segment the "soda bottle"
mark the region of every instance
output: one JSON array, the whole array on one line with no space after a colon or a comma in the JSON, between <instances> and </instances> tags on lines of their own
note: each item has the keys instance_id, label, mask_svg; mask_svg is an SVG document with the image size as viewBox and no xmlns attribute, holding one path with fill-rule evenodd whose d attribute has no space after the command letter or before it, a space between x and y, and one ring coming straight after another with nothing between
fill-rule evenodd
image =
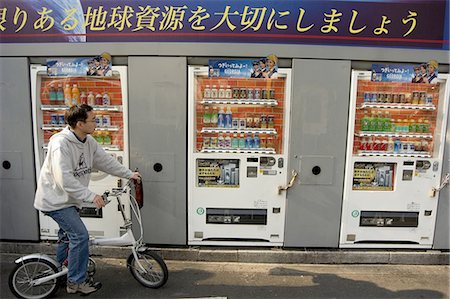
<instances>
[{"instance_id":1,"label":"soda bottle","mask_svg":"<svg viewBox=\"0 0 450 299\"><path fill-rule=\"evenodd\" d=\"M224 139L224 147L226 148L230 148L232 147L231 144L232 143L231 138L229 134L228 133Z\"/></svg>"},{"instance_id":2,"label":"soda bottle","mask_svg":"<svg viewBox=\"0 0 450 299\"><path fill-rule=\"evenodd\" d=\"M103 101L103 98L101 94L99 93L97 93L95 99L95 104L98 105L102 105Z\"/></svg>"},{"instance_id":3,"label":"soda bottle","mask_svg":"<svg viewBox=\"0 0 450 299\"><path fill-rule=\"evenodd\" d=\"M361 131L369 131L369 126L370 118L368 116L368 112L366 111L364 111L364 115L361 119Z\"/></svg>"},{"instance_id":4,"label":"soda bottle","mask_svg":"<svg viewBox=\"0 0 450 299\"><path fill-rule=\"evenodd\" d=\"M231 147L234 148L238 148L239 146L239 141L237 133L234 133L233 136L231 143Z\"/></svg>"},{"instance_id":5,"label":"soda bottle","mask_svg":"<svg viewBox=\"0 0 450 299\"><path fill-rule=\"evenodd\" d=\"M203 92L203 98L205 99L209 99L211 96L211 91L209 85L206 85Z\"/></svg>"},{"instance_id":6,"label":"soda bottle","mask_svg":"<svg viewBox=\"0 0 450 299\"><path fill-rule=\"evenodd\" d=\"M110 98L107 92L104 92L103 94L102 101L102 105L108 106L112 103L110 103Z\"/></svg>"},{"instance_id":7,"label":"soda bottle","mask_svg":"<svg viewBox=\"0 0 450 299\"><path fill-rule=\"evenodd\" d=\"M217 99L218 97L218 92L216 86L217 85L213 85L211 91L211 98L213 99Z\"/></svg>"},{"instance_id":8,"label":"soda bottle","mask_svg":"<svg viewBox=\"0 0 450 299\"><path fill-rule=\"evenodd\" d=\"M72 105L72 91L69 84L66 84L64 91L64 104L69 107Z\"/></svg>"},{"instance_id":9,"label":"soda bottle","mask_svg":"<svg viewBox=\"0 0 450 299\"><path fill-rule=\"evenodd\" d=\"M231 86L227 86L226 90L225 91L225 98L230 99L232 98L232 91L230 87Z\"/></svg>"},{"instance_id":10,"label":"soda bottle","mask_svg":"<svg viewBox=\"0 0 450 299\"><path fill-rule=\"evenodd\" d=\"M232 128L232 112L230 107L228 107L226 112L225 115L225 126L223 127L228 128Z\"/></svg>"},{"instance_id":11,"label":"soda bottle","mask_svg":"<svg viewBox=\"0 0 450 299\"><path fill-rule=\"evenodd\" d=\"M212 112L210 114L210 123L212 127L217 127L218 125L218 114L217 107L215 106L213 106Z\"/></svg>"},{"instance_id":12,"label":"soda bottle","mask_svg":"<svg viewBox=\"0 0 450 299\"><path fill-rule=\"evenodd\" d=\"M255 133L254 137L253 146L255 148L260 148L260 138L258 133Z\"/></svg>"},{"instance_id":13,"label":"soda bottle","mask_svg":"<svg viewBox=\"0 0 450 299\"><path fill-rule=\"evenodd\" d=\"M390 115L388 111L386 111L385 114L385 116L383 120L383 131L385 132L389 132L391 127Z\"/></svg>"},{"instance_id":14,"label":"soda bottle","mask_svg":"<svg viewBox=\"0 0 450 299\"><path fill-rule=\"evenodd\" d=\"M224 148L225 146L225 141L222 133L220 133L218 137L218 147L220 148Z\"/></svg>"},{"instance_id":15,"label":"soda bottle","mask_svg":"<svg viewBox=\"0 0 450 299\"><path fill-rule=\"evenodd\" d=\"M224 99L225 97L225 90L223 86L221 85L218 92L218 98L220 99Z\"/></svg>"},{"instance_id":16,"label":"soda bottle","mask_svg":"<svg viewBox=\"0 0 450 299\"><path fill-rule=\"evenodd\" d=\"M253 148L253 139L250 133L248 133L246 138L245 141L245 148Z\"/></svg>"},{"instance_id":17,"label":"soda bottle","mask_svg":"<svg viewBox=\"0 0 450 299\"><path fill-rule=\"evenodd\" d=\"M366 150L367 146L367 142L366 138L362 138L361 141L360 146L360 150L362 151Z\"/></svg>"},{"instance_id":18,"label":"soda bottle","mask_svg":"<svg viewBox=\"0 0 450 299\"><path fill-rule=\"evenodd\" d=\"M211 121L211 117L210 113L209 108L207 105L204 109L203 120L203 126L206 127L210 126Z\"/></svg>"},{"instance_id":19,"label":"soda bottle","mask_svg":"<svg viewBox=\"0 0 450 299\"><path fill-rule=\"evenodd\" d=\"M376 131L381 132L383 131L384 127L384 119L382 115L382 112L380 111L378 112L377 121L377 127Z\"/></svg>"},{"instance_id":20,"label":"soda bottle","mask_svg":"<svg viewBox=\"0 0 450 299\"><path fill-rule=\"evenodd\" d=\"M238 147L241 148L245 148L245 145L246 141L245 143L244 133L241 133L239 139L239 143Z\"/></svg>"},{"instance_id":21,"label":"soda bottle","mask_svg":"<svg viewBox=\"0 0 450 299\"><path fill-rule=\"evenodd\" d=\"M87 97L85 93L86 92L82 92L80 98L80 103L83 104L88 104Z\"/></svg>"},{"instance_id":22,"label":"soda bottle","mask_svg":"<svg viewBox=\"0 0 450 299\"><path fill-rule=\"evenodd\" d=\"M369 126L369 131L376 131L377 127L377 120L376 116L375 111L371 111L371 114Z\"/></svg>"},{"instance_id":23,"label":"soda bottle","mask_svg":"<svg viewBox=\"0 0 450 299\"><path fill-rule=\"evenodd\" d=\"M57 104L62 105L64 104L64 91L62 85L63 84L58 84L57 92L56 96L57 102Z\"/></svg>"},{"instance_id":24,"label":"soda bottle","mask_svg":"<svg viewBox=\"0 0 450 299\"><path fill-rule=\"evenodd\" d=\"M394 142L392 138L393 137L389 137L387 148L387 152L389 153L393 153L394 151Z\"/></svg>"},{"instance_id":25,"label":"soda bottle","mask_svg":"<svg viewBox=\"0 0 450 299\"><path fill-rule=\"evenodd\" d=\"M111 145L111 139L110 132L106 131L105 133L104 131L103 138L103 144L107 145Z\"/></svg>"},{"instance_id":26,"label":"soda bottle","mask_svg":"<svg viewBox=\"0 0 450 299\"><path fill-rule=\"evenodd\" d=\"M50 104L56 104L57 98L57 94L54 84L51 84L49 90L49 96Z\"/></svg>"},{"instance_id":27,"label":"soda bottle","mask_svg":"<svg viewBox=\"0 0 450 299\"><path fill-rule=\"evenodd\" d=\"M218 113L218 127L220 128L224 128L225 126L225 113L223 109L223 107L221 107Z\"/></svg>"},{"instance_id":28,"label":"soda bottle","mask_svg":"<svg viewBox=\"0 0 450 299\"><path fill-rule=\"evenodd\" d=\"M74 83L72 90L72 105L76 105L80 104L80 94L79 90L76 83L75 85Z\"/></svg>"},{"instance_id":29,"label":"soda bottle","mask_svg":"<svg viewBox=\"0 0 450 299\"><path fill-rule=\"evenodd\" d=\"M92 91L89 91L89 93L87 97L88 106L89 105L94 106L95 104L95 97Z\"/></svg>"}]
</instances>

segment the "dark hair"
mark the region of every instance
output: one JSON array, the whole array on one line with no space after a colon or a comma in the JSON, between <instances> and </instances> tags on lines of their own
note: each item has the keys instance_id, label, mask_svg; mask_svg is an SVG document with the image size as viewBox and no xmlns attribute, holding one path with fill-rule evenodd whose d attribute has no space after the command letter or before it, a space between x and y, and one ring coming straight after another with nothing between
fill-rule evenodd
<instances>
[{"instance_id":1,"label":"dark hair","mask_svg":"<svg viewBox=\"0 0 450 299\"><path fill-rule=\"evenodd\" d=\"M78 121L86 121L88 112L93 110L93 107L90 106L86 104L83 104L79 105L75 105L69 108L65 113L65 121L70 127L75 128Z\"/></svg>"}]
</instances>

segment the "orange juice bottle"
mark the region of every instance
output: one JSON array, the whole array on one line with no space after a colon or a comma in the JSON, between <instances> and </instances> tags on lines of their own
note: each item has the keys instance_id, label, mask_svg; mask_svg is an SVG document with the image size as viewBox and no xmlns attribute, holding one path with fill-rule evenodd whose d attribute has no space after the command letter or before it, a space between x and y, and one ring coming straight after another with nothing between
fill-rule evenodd
<instances>
[{"instance_id":1,"label":"orange juice bottle","mask_svg":"<svg viewBox=\"0 0 450 299\"><path fill-rule=\"evenodd\" d=\"M66 84L64 91L64 103L65 105L70 107L72 104L72 91L69 84Z\"/></svg>"},{"instance_id":2,"label":"orange juice bottle","mask_svg":"<svg viewBox=\"0 0 450 299\"><path fill-rule=\"evenodd\" d=\"M77 86L77 84L74 84L72 90L72 105L76 105L80 104L80 92Z\"/></svg>"}]
</instances>

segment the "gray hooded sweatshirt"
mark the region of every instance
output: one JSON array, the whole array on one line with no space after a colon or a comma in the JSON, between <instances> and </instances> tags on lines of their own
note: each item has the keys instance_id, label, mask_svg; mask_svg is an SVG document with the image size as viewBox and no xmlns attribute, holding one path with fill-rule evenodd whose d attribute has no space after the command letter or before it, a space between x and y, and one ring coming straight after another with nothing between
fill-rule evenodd
<instances>
[{"instance_id":1,"label":"gray hooded sweatshirt","mask_svg":"<svg viewBox=\"0 0 450 299\"><path fill-rule=\"evenodd\" d=\"M88 135L84 142L80 141L70 129L66 126L61 132L54 135L49 139L48 152L41 169L35 196L34 208L44 212L54 211L73 206L81 208L83 201L92 202L96 194L88 189L91 173L93 168L107 173L116 176L129 179L133 175L132 171L121 164L109 154L105 152L92 136Z\"/></svg>"}]
</instances>

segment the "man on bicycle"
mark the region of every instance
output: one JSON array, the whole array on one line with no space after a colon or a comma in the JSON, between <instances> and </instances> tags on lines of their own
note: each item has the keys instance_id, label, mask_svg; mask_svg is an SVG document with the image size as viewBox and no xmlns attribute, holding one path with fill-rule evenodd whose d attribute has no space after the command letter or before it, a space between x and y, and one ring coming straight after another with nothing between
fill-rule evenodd
<instances>
[{"instance_id":1,"label":"man on bicycle","mask_svg":"<svg viewBox=\"0 0 450 299\"><path fill-rule=\"evenodd\" d=\"M79 215L79 211L84 201L93 202L98 209L106 206L101 196L88 189L91 171L94 168L112 175L128 179L132 178L139 180L142 176L137 172L133 172L121 164L104 150L91 135L95 130L96 126L95 115L91 106L83 104L70 107L65 114L65 122L69 125L59 133L52 136L48 145L48 152L41 169L35 197L34 207L55 220L60 228L58 234L60 241L58 242L57 257L58 262L62 264L67 256L68 262L67 293L81 293L86 295L96 291L101 287L101 283L96 283L87 280L87 268L89 256L89 237L88 232ZM66 243L61 241L66 234L69 240L68 248Z\"/></svg>"}]
</instances>

